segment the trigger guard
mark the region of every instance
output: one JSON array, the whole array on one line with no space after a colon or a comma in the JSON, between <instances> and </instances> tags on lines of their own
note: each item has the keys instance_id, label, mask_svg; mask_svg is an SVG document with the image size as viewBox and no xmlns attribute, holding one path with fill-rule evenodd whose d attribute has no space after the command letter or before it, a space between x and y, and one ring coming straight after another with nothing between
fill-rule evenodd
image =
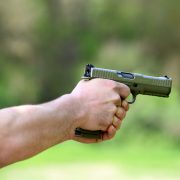
<instances>
[{"instance_id":1,"label":"trigger guard","mask_svg":"<svg viewBox=\"0 0 180 180\"><path fill-rule=\"evenodd\" d=\"M131 101L128 101L129 104L133 104L136 100L136 96L138 95L132 94L133 97Z\"/></svg>"}]
</instances>

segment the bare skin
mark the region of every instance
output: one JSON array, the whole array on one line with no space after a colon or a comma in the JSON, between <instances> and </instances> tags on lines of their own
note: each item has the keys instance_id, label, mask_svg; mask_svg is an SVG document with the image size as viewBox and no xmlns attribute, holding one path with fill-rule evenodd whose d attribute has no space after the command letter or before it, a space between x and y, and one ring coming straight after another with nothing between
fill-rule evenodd
<instances>
[{"instance_id":1,"label":"bare skin","mask_svg":"<svg viewBox=\"0 0 180 180\"><path fill-rule=\"evenodd\" d=\"M0 168L8 165L31 157L55 145L68 140L75 140L84 143L93 143L97 142L96 140L77 137L74 134L74 129L78 127L90 130L104 130L103 139L98 141L98 142L111 139L115 136L116 132L120 127L123 120L129 108L127 101L120 98L125 99L130 93L129 89L126 85L109 80L97 79L89 81L80 81L73 91L69 94L60 97L52 101L43 104L35 105L26 105L7 108L0 110Z\"/></svg>"}]
</instances>

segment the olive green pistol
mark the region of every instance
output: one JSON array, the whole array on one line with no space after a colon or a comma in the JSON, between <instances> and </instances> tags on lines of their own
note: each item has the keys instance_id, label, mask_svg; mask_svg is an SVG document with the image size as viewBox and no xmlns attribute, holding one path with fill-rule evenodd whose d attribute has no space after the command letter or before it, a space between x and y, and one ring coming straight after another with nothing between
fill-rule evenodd
<instances>
[{"instance_id":1,"label":"olive green pistol","mask_svg":"<svg viewBox=\"0 0 180 180\"><path fill-rule=\"evenodd\" d=\"M99 68L97 68L90 64L89 64L87 65L86 66L84 76L83 75L82 79L89 80L96 78L108 79L116 81L122 83L126 84L130 89L132 96L132 100L128 102L130 103L128 104L132 104L135 102L137 95L141 94L143 95L147 95L163 97L169 97L169 95L171 91L172 85L172 79L167 76L159 77L149 76L141 74L136 73L132 73L114 70ZM94 131L85 130L80 128L76 128L75 133L76 136L87 138L97 139L101 139L103 134L104 133L100 130Z\"/></svg>"}]
</instances>

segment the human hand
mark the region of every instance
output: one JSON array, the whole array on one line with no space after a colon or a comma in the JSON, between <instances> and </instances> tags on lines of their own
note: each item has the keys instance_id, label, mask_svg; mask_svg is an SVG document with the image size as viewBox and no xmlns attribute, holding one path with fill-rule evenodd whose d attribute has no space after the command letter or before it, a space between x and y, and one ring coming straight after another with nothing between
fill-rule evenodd
<instances>
[{"instance_id":1,"label":"human hand","mask_svg":"<svg viewBox=\"0 0 180 180\"><path fill-rule=\"evenodd\" d=\"M99 79L94 79L89 81L80 81L76 87L72 92L71 95L76 99L76 103L74 109L75 114L74 117L77 117L76 126L84 129L91 130L101 130L104 132L103 135L102 140L88 139L87 138L75 137L73 131L71 138L74 140L86 143L90 143L97 142L104 140L108 140L114 137L117 131L120 127L123 119L124 119L129 108L128 102L120 99L126 99L130 92L129 88L125 85L111 80Z\"/></svg>"}]
</instances>

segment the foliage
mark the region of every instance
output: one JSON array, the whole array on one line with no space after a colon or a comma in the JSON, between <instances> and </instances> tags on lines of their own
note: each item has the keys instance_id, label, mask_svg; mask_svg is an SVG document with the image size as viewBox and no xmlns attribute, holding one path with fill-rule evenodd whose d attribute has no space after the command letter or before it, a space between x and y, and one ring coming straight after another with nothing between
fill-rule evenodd
<instances>
[{"instance_id":1,"label":"foliage","mask_svg":"<svg viewBox=\"0 0 180 180\"><path fill-rule=\"evenodd\" d=\"M136 0L132 1L128 0L98 0L100 1L92 0L87 1L79 0L55 0L47 1L23 0L15 1L7 0L0 2L0 10L1 10L0 23L0 106L4 107L12 105L17 105L25 103L37 103L49 100L71 91L82 75L85 63L91 63L99 67L102 67L149 74L154 75L161 75L168 74L173 77L174 83L173 92L170 99L158 99L151 97L141 97L137 99L137 103L133 105L120 134L114 142L126 140L130 141L134 139L134 133L141 139L150 139L152 134L159 136L170 141L179 144L180 131L179 128L179 82L178 78L180 74L179 67L180 67L179 54L180 45L179 0L166 1L162 0L154 0L150 1Z\"/></svg>"}]
</instances>

